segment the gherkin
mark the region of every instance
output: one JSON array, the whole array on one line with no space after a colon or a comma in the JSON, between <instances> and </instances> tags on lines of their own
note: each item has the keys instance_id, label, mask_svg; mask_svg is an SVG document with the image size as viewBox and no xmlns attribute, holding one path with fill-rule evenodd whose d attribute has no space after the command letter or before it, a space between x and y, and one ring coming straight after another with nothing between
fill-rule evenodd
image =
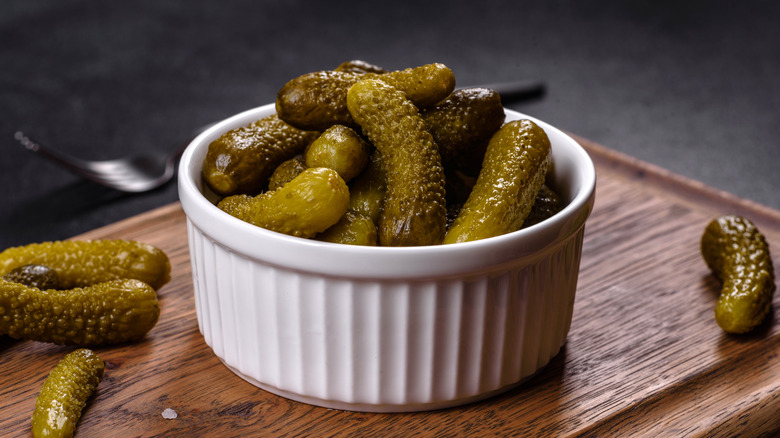
<instances>
[{"instance_id":1,"label":"gherkin","mask_svg":"<svg viewBox=\"0 0 780 438\"><path fill-rule=\"evenodd\" d=\"M411 246L434 245L441 243L446 224L445 185L443 170L437 148L416 107L403 92L381 80L365 79L355 84L349 90L347 100L349 111L381 155L386 177L386 195L379 223L379 243L384 246Z\"/></svg>"},{"instance_id":2,"label":"gherkin","mask_svg":"<svg viewBox=\"0 0 780 438\"><path fill-rule=\"evenodd\" d=\"M470 195L444 237L444 244L477 240L497 236L518 230L529 214L537 194L544 183L547 170L551 161L551 143L544 130L529 120L516 120L503 125L491 138L487 148L480 173Z\"/></svg>"},{"instance_id":3,"label":"gherkin","mask_svg":"<svg viewBox=\"0 0 780 438\"><path fill-rule=\"evenodd\" d=\"M83 409L101 381L105 367L104 362L92 351L88 349L77 349L64 357L49 374L36 400L35 409L32 416L32 432L34 437L71 437L74 433Z\"/></svg>"},{"instance_id":4,"label":"gherkin","mask_svg":"<svg viewBox=\"0 0 780 438\"><path fill-rule=\"evenodd\" d=\"M733 215L725 215L715 219L708 224L701 238L700 247L703 259L716 277L722 281L722 289L715 310L715 320L723 330L730 333L745 333L751 331L765 319L770 310L773 296L776 287L773 266L768 245L765 238L752 222L745 218Z\"/></svg>"}]
</instances>

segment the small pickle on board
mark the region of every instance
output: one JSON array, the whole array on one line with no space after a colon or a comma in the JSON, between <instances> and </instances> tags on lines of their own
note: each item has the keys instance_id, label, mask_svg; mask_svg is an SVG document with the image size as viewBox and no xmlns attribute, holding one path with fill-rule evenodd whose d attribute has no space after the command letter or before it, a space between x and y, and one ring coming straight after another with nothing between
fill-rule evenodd
<instances>
[{"instance_id":1,"label":"small pickle on board","mask_svg":"<svg viewBox=\"0 0 780 438\"><path fill-rule=\"evenodd\" d=\"M708 224L701 238L700 249L705 262L716 278L722 281L722 289L715 310L715 318L717 323L725 332L738 334L746 333L760 325L770 311L774 292L776 288L773 265L768 245L765 238L752 222L745 218L734 215L726 215L715 219Z\"/></svg>"},{"instance_id":2,"label":"small pickle on board","mask_svg":"<svg viewBox=\"0 0 780 438\"><path fill-rule=\"evenodd\" d=\"M371 147L354 129L343 125L333 125L326 130L308 146L304 154L306 167L326 167L337 171L344 181L348 182L360 174L369 162Z\"/></svg>"},{"instance_id":3,"label":"small pickle on board","mask_svg":"<svg viewBox=\"0 0 780 438\"><path fill-rule=\"evenodd\" d=\"M156 292L151 286L137 279L123 279L103 282L84 287L62 290L54 289L44 290L0 278L0 334L6 334L14 338L66 345L100 345L113 344L140 339L156 324L160 314L160 309Z\"/></svg>"},{"instance_id":4,"label":"small pickle on board","mask_svg":"<svg viewBox=\"0 0 780 438\"><path fill-rule=\"evenodd\" d=\"M482 168L472 191L459 213L448 230L443 242L446 244L484 239L519 230L531 209L537 194L544 183L546 173L551 161L551 143L544 130L529 120L517 120L505 124L492 136L486 151Z\"/></svg>"},{"instance_id":5,"label":"small pickle on board","mask_svg":"<svg viewBox=\"0 0 780 438\"><path fill-rule=\"evenodd\" d=\"M45 381L35 403L35 409L31 418L32 433L35 438L52 437L73 437L77 424L88 401L97 388L103 376L105 367L104 362L91 350L83 348L71 352L58 362Z\"/></svg>"},{"instance_id":6,"label":"small pickle on board","mask_svg":"<svg viewBox=\"0 0 780 438\"><path fill-rule=\"evenodd\" d=\"M245 126L226 132L209 145L202 167L202 173L205 183L217 194L223 196L242 194L254 195L259 193L267 186L269 178L279 164L300 154L318 136L319 132L306 131L295 128L280 120L278 116L272 115Z\"/></svg>"},{"instance_id":7,"label":"small pickle on board","mask_svg":"<svg viewBox=\"0 0 780 438\"><path fill-rule=\"evenodd\" d=\"M441 243L446 224L445 185L443 170L437 148L416 107L403 92L381 80L367 79L358 82L348 90L347 103L350 112L368 138L380 153L386 174L386 194L383 210L378 224L380 244L384 246L410 246L433 245Z\"/></svg>"},{"instance_id":8,"label":"small pickle on board","mask_svg":"<svg viewBox=\"0 0 780 438\"><path fill-rule=\"evenodd\" d=\"M323 131L334 125L339 124L356 128L357 126L347 107L346 99L349 88L362 79L379 78L402 91L419 108L424 108L435 104L446 98L455 88L455 78L453 72L443 64L435 63L381 74L360 72L327 70L304 74L289 81L277 93L276 110L280 119L300 129L316 131Z\"/></svg>"},{"instance_id":9,"label":"small pickle on board","mask_svg":"<svg viewBox=\"0 0 780 438\"><path fill-rule=\"evenodd\" d=\"M278 189L255 196L237 195L227 197L218 203L218 207L227 213L248 223L273 231L299 237L310 238L337 223L346 211L349 203L349 189L344 181L335 170L324 168L308 168L292 180Z\"/></svg>"},{"instance_id":10,"label":"small pickle on board","mask_svg":"<svg viewBox=\"0 0 780 438\"><path fill-rule=\"evenodd\" d=\"M113 240L58 241L35 243L6 249L0 253L0 274L5 274L19 267L30 264L44 265L56 271L59 278L59 288L64 289L87 286L97 283L113 280L129 278L140 280L148 284L155 289L159 289L170 280L170 261L163 251L151 245L135 241L117 239Z\"/></svg>"}]
</instances>

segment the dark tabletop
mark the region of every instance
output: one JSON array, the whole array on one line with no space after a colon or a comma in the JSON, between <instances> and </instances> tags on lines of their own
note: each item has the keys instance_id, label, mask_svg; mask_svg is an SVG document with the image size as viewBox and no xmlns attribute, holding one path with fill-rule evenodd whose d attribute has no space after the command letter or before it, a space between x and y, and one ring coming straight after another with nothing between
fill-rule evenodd
<instances>
[{"instance_id":1,"label":"dark tabletop","mask_svg":"<svg viewBox=\"0 0 780 438\"><path fill-rule=\"evenodd\" d=\"M440 1L351 2L341 1L148 1L114 2L45 0L3 0L0 4L0 134L3 153L0 168L0 247L68 237L178 200L176 182L146 194L124 195L89 183L23 149L12 137L21 130L43 143L85 158L112 159L137 151L172 150L191 138L197 128L275 99L277 90L291 78L307 72L332 68L345 60L362 59L392 70L440 61L453 69L459 85L524 80L545 82L544 96L507 105L572 133L764 205L780 209L780 3L768 1L726 2L694 1Z\"/></svg>"}]
</instances>

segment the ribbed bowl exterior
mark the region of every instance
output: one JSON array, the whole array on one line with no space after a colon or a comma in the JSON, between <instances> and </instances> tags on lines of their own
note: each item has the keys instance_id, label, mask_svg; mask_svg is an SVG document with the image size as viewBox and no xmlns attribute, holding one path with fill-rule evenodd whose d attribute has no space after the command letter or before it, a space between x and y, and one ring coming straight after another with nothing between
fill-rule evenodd
<instances>
[{"instance_id":1,"label":"ribbed bowl exterior","mask_svg":"<svg viewBox=\"0 0 780 438\"><path fill-rule=\"evenodd\" d=\"M274 113L273 103L230 117L201 134L184 152L179 169L179 192L187 223L198 324L206 342L225 365L247 381L276 394L320 406L361 411L392 412L437 409L478 400L515 387L546 365L564 344L571 323L585 224L595 200L595 167L585 151L570 136L543 122L506 109L507 119L531 118L545 130L551 140L554 165L547 177L568 205L556 215L528 228L492 238L458 244L391 248L332 244L283 235L248 224L217 209L199 174L209 143L224 132Z\"/></svg>"},{"instance_id":2,"label":"ribbed bowl exterior","mask_svg":"<svg viewBox=\"0 0 780 438\"><path fill-rule=\"evenodd\" d=\"M500 270L462 278L420 279L412 281L360 280L317 275L263 263L222 246L188 221L196 307L200 331L217 356L238 375L264 389L294 399L326 407L364 411L402 411L435 409L473 401L513 387L548 363L564 344L571 322L583 236L583 228L544 254L537 254L533 260L518 260Z\"/></svg>"}]
</instances>

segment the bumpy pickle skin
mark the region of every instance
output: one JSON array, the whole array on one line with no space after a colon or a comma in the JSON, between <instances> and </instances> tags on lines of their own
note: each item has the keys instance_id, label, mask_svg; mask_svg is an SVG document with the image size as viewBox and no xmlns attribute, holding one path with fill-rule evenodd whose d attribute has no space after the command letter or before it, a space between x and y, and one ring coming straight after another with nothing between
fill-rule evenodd
<instances>
[{"instance_id":1,"label":"bumpy pickle skin","mask_svg":"<svg viewBox=\"0 0 780 438\"><path fill-rule=\"evenodd\" d=\"M59 288L66 289L81 287L112 280L128 278L141 280L157 290L170 280L170 262L166 254L158 248L142 242L118 239L118 240L59 241L36 243L23 246L9 248L0 253L0 275L24 265L35 264L48 266L58 272Z\"/></svg>"},{"instance_id":2,"label":"bumpy pickle skin","mask_svg":"<svg viewBox=\"0 0 780 438\"><path fill-rule=\"evenodd\" d=\"M347 99L350 112L368 138L381 154L386 176L386 194L382 213L378 224L380 246L416 246L440 244L445 231L446 215L443 170L437 148L416 107L408 100L403 92L379 80L367 79L359 82L350 88Z\"/></svg>"},{"instance_id":3,"label":"bumpy pickle skin","mask_svg":"<svg viewBox=\"0 0 780 438\"><path fill-rule=\"evenodd\" d=\"M305 161L302 157L295 157L280 164L274 171L269 179L268 190L275 190L281 187L285 184L293 179L301 173L307 168Z\"/></svg>"},{"instance_id":4,"label":"bumpy pickle skin","mask_svg":"<svg viewBox=\"0 0 780 438\"><path fill-rule=\"evenodd\" d=\"M352 128L342 125L333 125L325 131L307 147L304 155L306 166L310 168L317 167L326 167L337 171L346 182L350 181L362 172L369 162L371 151L370 145Z\"/></svg>"},{"instance_id":5,"label":"bumpy pickle skin","mask_svg":"<svg viewBox=\"0 0 780 438\"><path fill-rule=\"evenodd\" d=\"M276 110L279 118L293 126L306 130L323 131L336 123L356 128L357 126L347 107L346 98L348 89L361 79L380 78L402 91L419 108L424 108L435 104L444 99L455 89L455 78L453 72L445 65L436 63L382 74L331 70L308 73L295 78L285 84L277 93Z\"/></svg>"},{"instance_id":6,"label":"bumpy pickle skin","mask_svg":"<svg viewBox=\"0 0 780 438\"><path fill-rule=\"evenodd\" d=\"M31 422L33 436L37 438L52 437L50 438L73 437L77 424L88 401L97 388L103 376L105 367L104 362L92 351L88 349L77 349L66 355L53 369L45 381L37 398Z\"/></svg>"},{"instance_id":7,"label":"bumpy pickle skin","mask_svg":"<svg viewBox=\"0 0 780 438\"><path fill-rule=\"evenodd\" d=\"M378 223L382 212L386 193L386 177L380 154L375 150L366 169L352 182L350 189L350 198L349 209L369 217L375 224Z\"/></svg>"},{"instance_id":8,"label":"bumpy pickle skin","mask_svg":"<svg viewBox=\"0 0 780 438\"><path fill-rule=\"evenodd\" d=\"M279 164L302 153L307 145L317 137L319 133L297 129L282 121L274 114L247 125L227 132L210 144L202 166L202 173L204 180L211 190L222 196L228 196L236 194L257 194L267 187L268 179Z\"/></svg>"},{"instance_id":9,"label":"bumpy pickle skin","mask_svg":"<svg viewBox=\"0 0 780 438\"><path fill-rule=\"evenodd\" d=\"M29 264L15 268L1 277L5 280L22 284L44 290L49 289L59 289L59 276L55 270L47 266L35 264Z\"/></svg>"},{"instance_id":10,"label":"bumpy pickle skin","mask_svg":"<svg viewBox=\"0 0 780 438\"><path fill-rule=\"evenodd\" d=\"M279 189L253 197L246 195L238 195L225 198L218 204L219 208L237 218L254 225L273 231L304 238L310 238L337 223L346 211L349 201L349 190L346 184L336 171L326 168L309 168Z\"/></svg>"},{"instance_id":11,"label":"bumpy pickle skin","mask_svg":"<svg viewBox=\"0 0 780 438\"><path fill-rule=\"evenodd\" d=\"M373 246L377 246L377 229L375 223L368 217L362 214L348 210L337 223L315 237L315 240L334 243L354 245Z\"/></svg>"},{"instance_id":12,"label":"bumpy pickle skin","mask_svg":"<svg viewBox=\"0 0 780 438\"><path fill-rule=\"evenodd\" d=\"M387 70L377 65L367 62L363 60L350 60L342 63L333 70L336 71L359 73L376 73L378 74L387 73Z\"/></svg>"},{"instance_id":13,"label":"bumpy pickle skin","mask_svg":"<svg viewBox=\"0 0 780 438\"><path fill-rule=\"evenodd\" d=\"M484 88L468 88L453 91L446 99L422 111L421 115L438 146L443 166L448 173L457 171L476 177L479 172L489 138L504 124L505 114L498 92Z\"/></svg>"},{"instance_id":14,"label":"bumpy pickle skin","mask_svg":"<svg viewBox=\"0 0 780 438\"><path fill-rule=\"evenodd\" d=\"M488 145L481 170L474 187L463 207L449 229L444 239L445 244L478 240L504 234L518 230L530 212L536 196L544 183L546 173L551 161L551 144L544 130L529 120L520 120L506 123L492 137Z\"/></svg>"},{"instance_id":15,"label":"bumpy pickle skin","mask_svg":"<svg viewBox=\"0 0 780 438\"><path fill-rule=\"evenodd\" d=\"M521 227L525 228L537 224L553 216L564 207L559 195L547 185L543 185L536 197L528 216Z\"/></svg>"},{"instance_id":16,"label":"bumpy pickle skin","mask_svg":"<svg viewBox=\"0 0 780 438\"><path fill-rule=\"evenodd\" d=\"M140 339L156 324L160 314L160 309L156 292L151 286L139 280L127 279L108 281L81 288L62 290L51 289L44 290L0 279L0 334L6 334L14 338L66 345L78 345L82 346L115 344Z\"/></svg>"},{"instance_id":17,"label":"bumpy pickle skin","mask_svg":"<svg viewBox=\"0 0 780 438\"><path fill-rule=\"evenodd\" d=\"M776 287L773 266L768 245L764 237L751 221L739 216L727 215L717 218L708 224L701 238L700 247L703 258L715 277L722 281L722 289L715 310L715 318L718 325L726 332L737 334L749 332L762 323L771 309L772 299Z\"/></svg>"}]
</instances>

